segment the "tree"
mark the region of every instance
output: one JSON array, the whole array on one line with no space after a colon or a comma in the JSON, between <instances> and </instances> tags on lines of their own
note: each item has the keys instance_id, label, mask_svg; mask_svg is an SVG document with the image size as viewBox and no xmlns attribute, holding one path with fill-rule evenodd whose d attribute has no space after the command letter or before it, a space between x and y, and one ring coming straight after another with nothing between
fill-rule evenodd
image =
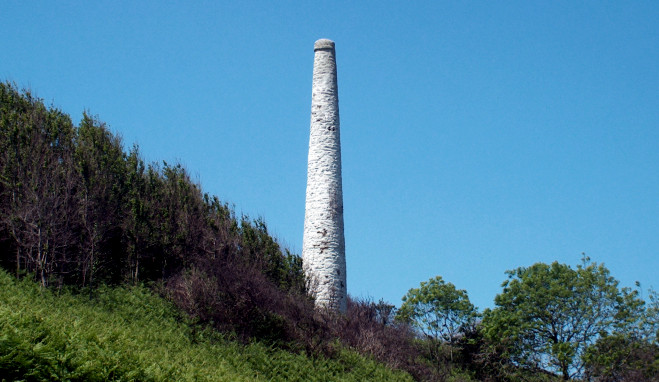
<instances>
[{"instance_id":1,"label":"tree","mask_svg":"<svg viewBox=\"0 0 659 382\"><path fill-rule=\"evenodd\" d=\"M444 282L441 276L437 276L427 281L421 283L419 288L410 289L402 299L403 303L398 311L396 319L410 324L421 332L425 337L430 357L441 363L442 358L441 349L442 341L449 344L450 359L453 359L453 344L457 339L460 331L473 324L478 316L477 309L470 302L466 291L457 289L453 284Z\"/></svg>"},{"instance_id":2,"label":"tree","mask_svg":"<svg viewBox=\"0 0 659 382\"><path fill-rule=\"evenodd\" d=\"M651 288L648 292L648 300L646 305L637 305L637 310L633 316L636 320L631 321L628 329L622 332L604 336L598 339L596 343L587 348L584 355L585 373L587 379L597 381L659 381L659 340L657 336L659 332L659 294ZM636 283L640 290L640 283Z\"/></svg>"},{"instance_id":3,"label":"tree","mask_svg":"<svg viewBox=\"0 0 659 382\"><path fill-rule=\"evenodd\" d=\"M609 270L601 264L591 263L585 255L583 263L574 269L567 265L556 262L551 264L537 263L527 268L521 267L507 272L509 279L502 284L503 292L495 297L496 309L485 311L483 325L487 338L506 345L506 355L517 365L548 371L560 372L564 380L581 375L583 368L583 356L585 349L606 333L623 332L639 319L637 314L642 303L637 297L637 293L626 289L619 290L617 280L610 276Z\"/></svg>"},{"instance_id":4,"label":"tree","mask_svg":"<svg viewBox=\"0 0 659 382\"><path fill-rule=\"evenodd\" d=\"M104 123L84 112L83 118L78 128L74 159L79 177L78 194L78 211L81 229L79 236L80 246L79 255L80 281L83 286L94 283L94 275L113 262L109 255L112 251L119 251L121 232L119 223L125 185L126 171L125 159L120 138L109 131Z\"/></svg>"},{"instance_id":5,"label":"tree","mask_svg":"<svg viewBox=\"0 0 659 382\"><path fill-rule=\"evenodd\" d=\"M641 337L647 341L659 346L659 293L653 289L648 290L648 297L649 303L645 310L642 321L641 330Z\"/></svg>"},{"instance_id":6,"label":"tree","mask_svg":"<svg viewBox=\"0 0 659 382\"><path fill-rule=\"evenodd\" d=\"M585 372L586 380L601 381L659 381L659 345L648 342L636 337L623 334L616 334L600 338L596 343L588 348L584 354Z\"/></svg>"},{"instance_id":7,"label":"tree","mask_svg":"<svg viewBox=\"0 0 659 382\"><path fill-rule=\"evenodd\" d=\"M0 230L7 232L14 245L16 274L23 269L34 273L43 286L47 285L55 274L64 275L69 274L75 245L74 237L77 223L75 219L77 175L72 165L75 130L69 116L54 108L48 110L39 99L34 98L27 92L23 95L7 84L0 84L0 174L1 184L0 191Z\"/></svg>"}]
</instances>

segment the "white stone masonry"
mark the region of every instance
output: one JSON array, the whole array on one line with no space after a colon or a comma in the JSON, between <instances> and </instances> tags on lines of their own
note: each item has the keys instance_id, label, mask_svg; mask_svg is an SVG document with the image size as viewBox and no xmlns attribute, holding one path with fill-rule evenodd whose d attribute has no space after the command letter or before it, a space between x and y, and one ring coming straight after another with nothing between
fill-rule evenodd
<instances>
[{"instance_id":1,"label":"white stone masonry","mask_svg":"<svg viewBox=\"0 0 659 382\"><path fill-rule=\"evenodd\" d=\"M340 131L337 78L334 41L321 39L314 44L314 61L312 95L312 102L305 218L302 255L304 269L310 284L310 289L315 296L317 306L345 312L347 293L341 166Z\"/></svg>"}]
</instances>

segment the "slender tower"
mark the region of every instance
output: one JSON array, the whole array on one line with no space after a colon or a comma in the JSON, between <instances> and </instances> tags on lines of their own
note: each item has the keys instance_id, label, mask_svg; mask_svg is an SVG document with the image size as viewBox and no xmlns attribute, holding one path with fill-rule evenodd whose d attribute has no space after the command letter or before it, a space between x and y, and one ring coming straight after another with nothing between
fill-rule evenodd
<instances>
[{"instance_id":1,"label":"slender tower","mask_svg":"<svg viewBox=\"0 0 659 382\"><path fill-rule=\"evenodd\" d=\"M302 256L305 273L309 281L310 291L316 296L316 305L345 313L347 295L341 166L340 131L337 78L334 41L320 38L314 45L314 61L312 91L312 102L305 218Z\"/></svg>"}]
</instances>

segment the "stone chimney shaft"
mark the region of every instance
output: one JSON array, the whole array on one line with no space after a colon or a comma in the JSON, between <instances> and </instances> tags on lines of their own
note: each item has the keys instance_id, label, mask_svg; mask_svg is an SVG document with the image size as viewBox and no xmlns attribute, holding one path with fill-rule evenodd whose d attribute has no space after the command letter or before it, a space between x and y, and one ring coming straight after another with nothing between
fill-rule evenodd
<instances>
[{"instance_id":1,"label":"stone chimney shaft","mask_svg":"<svg viewBox=\"0 0 659 382\"><path fill-rule=\"evenodd\" d=\"M316 305L345 313L347 293L341 165L340 130L337 77L334 41L321 39L314 44L314 61L312 91L311 122L308 161L305 218L302 255L304 269L308 279L311 292L316 296Z\"/></svg>"}]
</instances>

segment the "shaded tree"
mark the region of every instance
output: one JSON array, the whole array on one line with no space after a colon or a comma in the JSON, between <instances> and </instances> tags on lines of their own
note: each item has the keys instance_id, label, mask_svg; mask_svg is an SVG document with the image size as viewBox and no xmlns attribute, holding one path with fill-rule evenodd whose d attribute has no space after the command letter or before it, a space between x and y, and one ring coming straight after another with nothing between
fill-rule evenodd
<instances>
[{"instance_id":1,"label":"shaded tree","mask_svg":"<svg viewBox=\"0 0 659 382\"><path fill-rule=\"evenodd\" d=\"M465 290L458 289L451 283L445 283L441 276L437 276L429 280L421 283L419 288L410 289L403 299L403 303L398 311L396 316L397 320L408 323L423 334L422 343L426 345L429 358L433 360L438 371L443 374L453 361L455 343L458 339L461 332L474 324L478 314L477 309L471 303Z\"/></svg>"},{"instance_id":2,"label":"shaded tree","mask_svg":"<svg viewBox=\"0 0 659 382\"><path fill-rule=\"evenodd\" d=\"M641 304L634 304L635 312L630 317L626 330L616 332L610 335L606 334L598 339L595 343L587 348L584 355L585 375L588 380L601 381L659 381L659 295L651 288L648 292L648 301ZM641 284L637 283L638 288Z\"/></svg>"},{"instance_id":3,"label":"shaded tree","mask_svg":"<svg viewBox=\"0 0 659 382\"><path fill-rule=\"evenodd\" d=\"M266 223L262 218L258 218L252 221L244 215L241 220L240 229L240 255L246 261L255 265L271 280L278 283L279 287L285 290L291 290L297 293L306 293L305 282L303 275L301 258L292 254L287 250L284 252L274 238L269 234Z\"/></svg>"},{"instance_id":4,"label":"shaded tree","mask_svg":"<svg viewBox=\"0 0 659 382\"><path fill-rule=\"evenodd\" d=\"M477 309L470 303L466 290L457 289L452 283L445 283L441 276L437 276L429 280L421 283L419 288L410 289L402 299L403 303L397 313L397 319L409 322L426 336L450 342L454 340L461 329L474 323L478 316Z\"/></svg>"},{"instance_id":5,"label":"shaded tree","mask_svg":"<svg viewBox=\"0 0 659 382\"><path fill-rule=\"evenodd\" d=\"M72 165L75 130L69 116L56 109L46 109L42 102L33 98L27 91L23 97L12 86L1 84L2 115L0 119L0 130L2 134L1 160L2 182L0 210L3 227L13 240L17 273L23 268L36 274L42 285L47 285L55 271L61 276L70 275L77 226L75 221L77 174Z\"/></svg>"},{"instance_id":6,"label":"shaded tree","mask_svg":"<svg viewBox=\"0 0 659 382\"><path fill-rule=\"evenodd\" d=\"M122 242L126 252L121 264L115 265L120 269L116 271L122 276L135 283L139 280L140 262L146 249L146 237L148 233L148 207L146 202L147 192L147 182L146 178L145 165L140 157L138 145L134 145L129 152L126 159L126 180L127 191L122 210L123 219L121 220L122 238Z\"/></svg>"},{"instance_id":7,"label":"shaded tree","mask_svg":"<svg viewBox=\"0 0 659 382\"><path fill-rule=\"evenodd\" d=\"M100 272L111 280L114 273L110 268L115 259L111 253L121 251L121 233L122 205L126 191L126 164L120 138L109 131L104 123L84 113L78 129L75 150L75 162L80 179L78 190L78 211L81 229L79 234L80 248L79 254L80 282L83 286L93 283L95 275Z\"/></svg>"},{"instance_id":8,"label":"shaded tree","mask_svg":"<svg viewBox=\"0 0 659 382\"><path fill-rule=\"evenodd\" d=\"M585 373L586 379L592 381L618 381L641 382L645 381L652 382L659 381L659 345L651 343L624 333L617 333L599 338L594 344L587 349L584 355Z\"/></svg>"}]
</instances>

